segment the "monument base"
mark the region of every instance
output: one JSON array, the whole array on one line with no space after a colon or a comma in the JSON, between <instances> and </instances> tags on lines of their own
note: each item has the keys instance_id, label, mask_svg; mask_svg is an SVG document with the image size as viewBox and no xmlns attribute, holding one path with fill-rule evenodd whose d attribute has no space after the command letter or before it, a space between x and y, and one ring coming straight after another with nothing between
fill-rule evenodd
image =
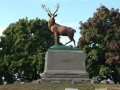
<instances>
[{"instance_id":1,"label":"monument base","mask_svg":"<svg viewBox=\"0 0 120 90\"><path fill-rule=\"evenodd\" d=\"M62 81L66 81L79 80L89 80L89 76L87 72L82 71L68 70L55 70L53 71L49 70L51 71L45 72L40 76L44 76L42 77L42 81L57 81L55 80Z\"/></svg>"},{"instance_id":2,"label":"monument base","mask_svg":"<svg viewBox=\"0 0 120 90\"><path fill-rule=\"evenodd\" d=\"M64 50L59 48L59 50L53 49L54 48L50 49L46 52L45 61L45 66L44 71L41 75L41 80L44 81L57 81L55 80L64 81L80 80L89 80L89 75L86 71L85 64L85 60L83 51L82 51L79 49L72 49L72 48Z\"/></svg>"}]
</instances>

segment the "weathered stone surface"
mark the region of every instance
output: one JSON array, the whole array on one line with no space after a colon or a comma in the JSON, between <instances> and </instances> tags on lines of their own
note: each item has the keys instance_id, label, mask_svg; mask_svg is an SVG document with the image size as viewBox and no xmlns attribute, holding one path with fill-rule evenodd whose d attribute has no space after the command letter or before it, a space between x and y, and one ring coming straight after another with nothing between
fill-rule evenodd
<instances>
[{"instance_id":1,"label":"weathered stone surface","mask_svg":"<svg viewBox=\"0 0 120 90\"><path fill-rule=\"evenodd\" d=\"M34 80L30 83L36 84L40 83L40 80Z\"/></svg>"},{"instance_id":2,"label":"weathered stone surface","mask_svg":"<svg viewBox=\"0 0 120 90\"><path fill-rule=\"evenodd\" d=\"M45 66L44 71L41 75L42 81L52 81L56 80L61 81L67 80L67 81L76 79L76 78L80 80L85 80L89 79L89 76L87 72L86 71L85 64L85 60L83 51L79 50L48 50L46 53L45 62Z\"/></svg>"},{"instance_id":3,"label":"weathered stone surface","mask_svg":"<svg viewBox=\"0 0 120 90\"><path fill-rule=\"evenodd\" d=\"M99 81L97 80L91 80L91 83L94 84L99 84Z\"/></svg>"},{"instance_id":4,"label":"weathered stone surface","mask_svg":"<svg viewBox=\"0 0 120 90\"><path fill-rule=\"evenodd\" d=\"M20 82L16 81L15 80L14 84L20 84Z\"/></svg>"},{"instance_id":5,"label":"weathered stone surface","mask_svg":"<svg viewBox=\"0 0 120 90\"><path fill-rule=\"evenodd\" d=\"M82 81L80 80L72 80L72 84L82 84Z\"/></svg>"},{"instance_id":6,"label":"weathered stone surface","mask_svg":"<svg viewBox=\"0 0 120 90\"><path fill-rule=\"evenodd\" d=\"M24 84L26 82L20 82L20 84Z\"/></svg>"},{"instance_id":7,"label":"weathered stone surface","mask_svg":"<svg viewBox=\"0 0 120 90\"><path fill-rule=\"evenodd\" d=\"M3 85L7 85L7 81L6 83L5 81Z\"/></svg>"},{"instance_id":8,"label":"weathered stone surface","mask_svg":"<svg viewBox=\"0 0 120 90\"><path fill-rule=\"evenodd\" d=\"M65 88L65 90L79 90L76 88Z\"/></svg>"},{"instance_id":9,"label":"weathered stone surface","mask_svg":"<svg viewBox=\"0 0 120 90\"><path fill-rule=\"evenodd\" d=\"M51 81L51 84L61 84L61 82L59 81Z\"/></svg>"},{"instance_id":10,"label":"weathered stone surface","mask_svg":"<svg viewBox=\"0 0 120 90\"><path fill-rule=\"evenodd\" d=\"M106 80L102 80L104 81L101 81L101 83L106 84L110 84L110 82Z\"/></svg>"},{"instance_id":11,"label":"weathered stone surface","mask_svg":"<svg viewBox=\"0 0 120 90\"><path fill-rule=\"evenodd\" d=\"M99 89L94 89L97 90L107 90L107 88L97 88Z\"/></svg>"},{"instance_id":12,"label":"weathered stone surface","mask_svg":"<svg viewBox=\"0 0 120 90\"><path fill-rule=\"evenodd\" d=\"M110 84L114 84L114 81L110 80L110 82L109 80Z\"/></svg>"}]
</instances>

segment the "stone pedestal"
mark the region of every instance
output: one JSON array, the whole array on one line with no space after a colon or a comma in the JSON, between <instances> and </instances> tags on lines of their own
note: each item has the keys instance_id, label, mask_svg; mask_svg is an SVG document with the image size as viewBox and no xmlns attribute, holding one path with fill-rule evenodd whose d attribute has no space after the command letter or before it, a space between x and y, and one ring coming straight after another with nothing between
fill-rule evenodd
<instances>
[{"instance_id":1,"label":"stone pedestal","mask_svg":"<svg viewBox=\"0 0 120 90\"><path fill-rule=\"evenodd\" d=\"M86 71L85 64L85 60L83 51L79 50L48 50L46 53L45 60L45 64L44 71L41 75L42 82L43 81L56 81L56 80L60 81L64 81L75 80L75 79L80 80L88 80L89 78L89 76L87 72Z\"/></svg>"}]
</instances>

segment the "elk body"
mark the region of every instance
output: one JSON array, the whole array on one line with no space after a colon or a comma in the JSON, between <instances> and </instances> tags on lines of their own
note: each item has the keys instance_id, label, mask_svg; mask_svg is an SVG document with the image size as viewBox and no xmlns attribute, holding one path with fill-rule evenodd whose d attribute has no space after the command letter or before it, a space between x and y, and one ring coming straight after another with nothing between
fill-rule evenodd
<instances>
[{"instance_id":1,"label":"elk body","mask_svg":"<svg viewBox=\"0 0 120 90\"><path fill-rule=\"evenodd\" d=\"M50 10L48 9L50 8L46 9L45 5L42 5L42 8L47 12L49 17L50 17L48 22L48 26L52 33L53 32L54 33L55 43L55 45L58 45L59 41L59 37L60 35L65 36L69 36L67 37L71 40L66 43L65 44L65 45L71 42L72 40L74 43L74 47L76 47L75 41L73 37L74 37L74 34L76 31L70 27L64 26L61 25L56 23L55 20L55 16L56 18L57 14L54 14L58 11L59 7L59 4L57 4L56 9L56 11L52 14Z\"/></svg>"}]
</instances>

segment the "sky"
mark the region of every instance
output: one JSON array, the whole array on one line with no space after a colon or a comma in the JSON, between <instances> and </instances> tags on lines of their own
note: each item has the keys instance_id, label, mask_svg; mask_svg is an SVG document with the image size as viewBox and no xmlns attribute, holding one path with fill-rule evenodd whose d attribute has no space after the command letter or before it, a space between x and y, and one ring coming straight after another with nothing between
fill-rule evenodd
<instances>
[{"instance_id":1,"label":"sky","mask_svg":"<svg viewBox=\"0 0 120 90\"><path fill-rule=\"evenodd\" d=\"M76 45L78 41L81 36L80 33L80 28L79 30L80 25L79 23L80 21L85 22L89 19L87 18L93 17L93 13L97 11L95 10L100 7L100 3L105 6L109 9L113 8L117 9L118 7L120 10L120 0L0 0L0 35L2 35L2 33L9 25L9 24L17 22L20 19L28 17L28 19L35 19L37 17L41 19L49 20L49 18L47 14L41 7L42 4L46 5L46 7L50 9L52 13L57 9L53 6L57 6L56 5L58 2L60 6L59 9L56 14L58 14L59 15L55 18L56 22L62 25L71 27L76 30L76 32L74 36L76 43ZM64 44L69 41L68 37L62 36L61 37L60 41ZM71 43L67 45L73 45L73 42L71 42Z\"/></svg>"}]
</instances>

